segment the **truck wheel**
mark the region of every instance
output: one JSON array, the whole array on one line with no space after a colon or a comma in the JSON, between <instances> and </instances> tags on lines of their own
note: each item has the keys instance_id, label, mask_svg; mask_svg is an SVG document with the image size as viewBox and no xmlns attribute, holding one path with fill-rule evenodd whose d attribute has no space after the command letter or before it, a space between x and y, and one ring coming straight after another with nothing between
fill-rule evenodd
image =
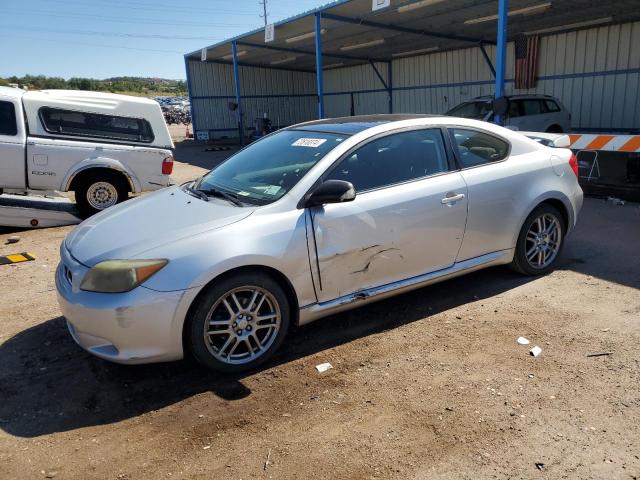
<instances>
[{"instance_id":1,"label":"truck wheel","mask_svg":"<svg viewBox=\"0 0 640 480\"><path fill-rule=\"evenodd\" d=\"M84 219L105 209L123 201L127 199L128 193L127 183L123 177L117 174L109 173L98 172L94 173L88 173L79 180L75 188L75 192L76 206Z\"/></svg>"}]
</instances>

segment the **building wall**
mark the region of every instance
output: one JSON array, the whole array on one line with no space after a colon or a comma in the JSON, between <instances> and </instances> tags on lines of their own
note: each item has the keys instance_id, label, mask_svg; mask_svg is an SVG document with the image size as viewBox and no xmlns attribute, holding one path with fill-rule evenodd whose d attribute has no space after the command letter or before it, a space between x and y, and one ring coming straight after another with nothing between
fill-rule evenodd
<instances>
[{"instance_id":1,"label":"building wall","mask_svg":"<svg viewBox=\"0 0 640 480\"><path fill-rule=\"evenodd\" d=\"M508 43L506 78L506 93L541 93L558 97L572 113L572 127L576 130L613 131L640 130L640 21L540 37L540 45L537 87L530 90L513 90L514 44ZM494 93L494 80L479 48L474 47L394 60L392 64L393 112L398 113L443 113L464 100ZM241 70L243 95L258 95L243 101L249 119L266 112L274 122L283 125L316 118L315 75L310 73L285 72L244 66ZM352 111L356 114L385 113L389 112L389 95L370 64L353 67L333 69L324 71L325 89L325 110L327 116L346 116ZM227 102L233 99L233 80L230 66L192 62L190 68L196 115L197 126L235 128L235 115L226 108ZM198 95L218 95L221 91L230 96L222 101L218 99L197 99ZM381 75L388 84L387 64L376 64ZM495 59L495 47L486 46L490 58Z\"/></svg>"},{"instance_id":2,"label":"building wall","mask_svg":"<svg viewBox=\"0 0 640 480\"><path fill-rule=\"evenodd\" d=\"M285 70L250 67L239 67L241 85L244 122L245 127L252 127L255 118L262 117L266 112L275 125L287 125L315 118L317 114L317 97L315 91L315 74ZM209 131L210 138L237 137L238 128L237 112L230 110L229 103L236 100L232 66L210 62L190 61L188 65L188 77L194 124L194 131Z\"/></svg>"}]
</instances>

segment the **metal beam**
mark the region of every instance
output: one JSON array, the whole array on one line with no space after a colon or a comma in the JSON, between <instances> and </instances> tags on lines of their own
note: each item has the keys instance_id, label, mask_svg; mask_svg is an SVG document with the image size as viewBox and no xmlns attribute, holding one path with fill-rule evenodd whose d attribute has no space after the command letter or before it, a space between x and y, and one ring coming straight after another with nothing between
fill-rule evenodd
<instances>
[{"instance_id":1,"label":"metal beam","mask_svg":"<svg viewBox=\"0 0 640 480\"><path fill-rule=\"evenodd\" d=\"M305 55L314 56L316 52L300 49L274 46L250 42L238 41L237 44L243 46L254 48L266 49L268 50ZM328 57L346 60L361 61L369 61L371 57L359 57L341 54L323 53L323 55ZM376 59L376 61L388 61L385 59Z\"/></svg>"},{"instance_id":2,"label":"metal beam","mask_svg":"<svg viewBox=\"0 0 640 480\"><path fill-rule=\"evenodd\" d=\"M392 105L392 101L391 72L391 62L386 62L388 66L388 80L385 80L376 66L374 60L368 60L373 69L375 73L384 87L387 91L389 96L389 113L392 113L393 106Z\"/></svg>"},{"instance_id":3,"label":"metal beam","mask_svg":"<svg viewBox=\"0 0 640 480\"><path fill-rule=\"evenodd\" d=\"M375 73L379 79L386 90L390 89L387 83L377 68L373 60L369 60L369 62L373 69Z\"/></svg>"},{"instance_id":4,"label":"metal beam","mask_svg":"<svg viewBox=\"0 0 640 480\"><path fill-rule=\"evenodd\" d=\"M490 58L487 53L483 43L482 42L478 45L485 60L494 78L496 77L496 71L492 63Z\"/></svg>"},{"instance_id":5,"label":"metal beam","mask_svg":"<svg viewBox=\"0 0 640 480\"><path fill-rule=\"evenodd\" d=\"M321 13L322 17L328 19L353 24L394 31L422 36L428 36L438 38L468 42L476 44L484 40L482 39L474 38L463 36L439 33L425 30L421 30L395 25L385 24L371 21L360 18L345 17L343 16L326 13ZM485 41L485 43L491 43L493 42Z\"/></svg>"},{"instance_id":6,"label":"metal beam","mask_svg":"<svg viewBox=\"0 0 640 480\"><path fill-rule=\"evenodd\" d=\"M392 63L390 60L388 63L388 81L389 89L388 87L389 97L389 114L393 113L393 84L392 77Z\"/></svg>"},{"instance_id":7,"label":"metal beam","mask_svg":"<svg viewBox=\"0 0 640 480\"><path fill-rule=\"evenodd\" d=\"M319 119L324 118L324 102L323 79L323 65L322 50L321 27L321 13L318 11L315 15L315 49L316 71L316 78L318 101L318 113Z\"/></svg>"},{"instance_id":8,"label":"metal beam","mask_svg":"<svg viewBox=\"0 0 640 480\"><path fill-rule=\"evenodd\" d=\"M194 140L196 138L196 134L195 134L197 126L196 119L196 110L194 107L193 101L192 99L193 97L190 72L189 65L189 60L187 56L184 57L185 62L186 78L187 87L189 100L189 103L191 107L191 114L192 132Z\"/></svg>"},{"instance_id":9,"label":"metal beam","mask_svg":"<svg viewBox=\"0 0 640 480\"><path fill-rule=\"evenodd\" d=\"M508 0L498 0L498 21L497 44L496 65L495 88L495 97L498 98L504 96L504 90L506 63L507 30L508 12ZM500 125L502 124L502 117L496 115L495 122Z\"/></svg>"},{"instance_id":10,"label":"metal beam","mask_svg":"<svg viewBox=\"0 0 640 480\"><path fill-rule=\"evenodd\" d=\"M237 42L233 40L232 45L233 70L235 89L235 93L237 108L236 112L238 125L238 129L240 141L241 145L244 146L244 133L243 116L241 100L241 89L239 73L239 69L237 55Z\"/></svg>"}]
</instances>

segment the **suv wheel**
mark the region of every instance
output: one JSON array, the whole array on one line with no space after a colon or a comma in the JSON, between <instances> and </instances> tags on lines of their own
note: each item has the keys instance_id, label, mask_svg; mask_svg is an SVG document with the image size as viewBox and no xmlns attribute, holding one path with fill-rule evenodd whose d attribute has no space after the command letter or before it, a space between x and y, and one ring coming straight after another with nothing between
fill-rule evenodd
<instances>
[{"instance_id":1,"label":"suv wheel","mask_svg":"<svg viewBox=\"0 0 640 480\"><path fill-rule=\"evenodd\" d=\"M85 218L123 201L127 199L128 190L126 182L123 177L117 174L107 173L89 173L78 181L75 190L76 205L81 215Z\"/></svg>"},{"instance_id":2,"label":"suv wheel","mask_svg":"<svg viewBox=\"0 0 640 480\"><path fill-rule=\"evenodd\" d=\"M194 358L203 366L224 373L234 373L252 369L265 362L273 355L283 342L288 331L291 317L289 303L284 291L274 279L262 273L242 272L215 282L206 289L197 302L185 327L185 343Z\"/></svg>"}]
</instances>

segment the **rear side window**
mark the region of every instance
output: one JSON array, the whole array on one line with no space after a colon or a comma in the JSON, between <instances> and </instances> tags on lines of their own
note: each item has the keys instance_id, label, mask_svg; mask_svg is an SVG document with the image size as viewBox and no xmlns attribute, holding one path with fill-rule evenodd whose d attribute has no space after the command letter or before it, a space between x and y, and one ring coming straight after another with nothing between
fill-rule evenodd
<instances>
[{"instance_id":1,"label":"rear side window","mask_svg":"<svg viewBox=\"0 0 640 480\"><path fill-rule=\"evenodd\" d=\"M348 155L330 172L326 179L334 179L347 181L353 184L357 192L365 191L384 187L448 171L448 163L441 131L437 129L415 130L392 134L372 140Z\"/></svg>"},{"instance_id":2,"label":"rear side window","mask_svg":"<svg viewBox=\"0 0 640 480\"><path fill-rule=\"evenodd\" d=\"M0 101L0 135L14 136L17 135L17 122L16 118L15 107L13 103L5 101Z\"/></svg>"},{"instance_id":3,"label":"rear side window","mask_svg":"<svg viewBox=\"0 0 640 480\"><path fill-rule=\"evenodd\" d=\"M148 121L144 119L100 114L62 109L48 107L44 107L39 110L39 116L46 131L50 133L75 136L79 136L133 142L149 143L153 141L154 137L151 127Z\"/></svg>"},{"instance_id":4,"label":"rear side window","mask_svg":"<svg viewBox=\"0 0 640 480\"><path fill-rule=\"evenodd\" d=\"M555 101L550 100L546 100L545 103L546 108L548 112L559 112L560 110L560 108Z\"/></svg>"},{"instance_id":5,"label":"rear side window","mask_svg":"<svg viewBox=\"0 0 640 480\"><path fill-rule=\"evenodd\" d=\"M522 103L523 103L524 115L535 115L542 114L546 113L546 108L544 103L540 100L523 100Z\"/></svg>"},{"instance_id":6,"label":"rear side window","mask_svg":"<svg viewBox=\"0 0 640 480\"><path fill-rule=\"evenodd\" d=\"M454 142L458 150L459 158L463 168L467 168L498 161L505 159L508 155L509 151L509 144L505 141L494 136L474 130L459 129L455 128L450 130L453 134Z\"/></svg>"}]
</instances>

